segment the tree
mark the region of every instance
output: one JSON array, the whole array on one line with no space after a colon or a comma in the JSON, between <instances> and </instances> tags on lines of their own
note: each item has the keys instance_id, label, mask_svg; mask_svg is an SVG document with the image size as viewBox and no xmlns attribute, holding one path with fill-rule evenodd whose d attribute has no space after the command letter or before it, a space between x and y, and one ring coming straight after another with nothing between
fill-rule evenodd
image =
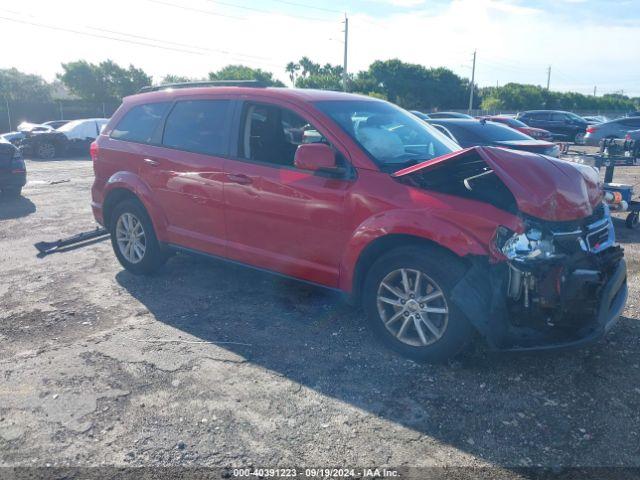
<instances>
[{"instance_id":1,"label":"tree","mask_svg":"<svg viewBox=\"0 0 640 480\"><path fill-rule=\"evenodd\" d=\"M23 73L14 68L9 69L0 69L0 97L4 97L7 101L27 101L42 102L51 100L51 89L49 84L47 84L43 78L37 75Z\"/></svg>"},{"instance_id":2,"label":"tree","mask_svg":"<svg viewBox=\"0 0 640 480\"><path fill-rule=\"evenodd\" d=\"M164 84L173 83L180 83L193 82L206 81L201 79L178 75L170 74L166 74L161 80L160 85Z\"/></svg>"},{"instance_id":3,"label":"tree","mask_svg":"<svg viewBox=\"0 0 640 480\"><path fill-rule=\"evenodd\" d=\"M385 61L377 61L371 64L367 72L358 74L354 88L364 92L373 91L383 94L391 101L407 109L427 110L437 108L465 108L468 96L469 82L461 78L451 71L445 68L428 69L421 65L402 62L397 59Z\"/></svg>"},{"instance_id":4,"label":"tree","mask_svg":"<svg viewBox=\"0 0 640 480\"><path fill-rule=\"evenodd\" d=\"M289 79L290 77L291 84L295 86L295 82L297 73L300 69L300 65L296 63L292 62L290 62L285 66L285 70L289 75Z\"/></svg>"},{"instance_id":5,"label":"tree","mask_svg":"<svg viewBox=\"0 0 640 480\"><path fill-rule=\"evenodd\" d=\"M121 67L111 60L104 61L97 65L82 60L62 64L63 73L58 75L59 80L72 92L86 100L107 102L119 101L122 97L136 93L140 88L151 84L152 78L142 70L131 65L126 69Z\"/></svg>"},{"instance_id":6,"label":"tree","mask_svg":"<svg viewBox=\"0 0 640 480\"><path fill-rule=\"evenodd\" d=\"M242 65L229 65L216 72L211 72L208 74L209 80L255 80L260 81L272 86L284 87L285 85L280 81L273 78L273 74L270 72L266 72L259 68L253 68Z\"/></svg>"}]
</instances>

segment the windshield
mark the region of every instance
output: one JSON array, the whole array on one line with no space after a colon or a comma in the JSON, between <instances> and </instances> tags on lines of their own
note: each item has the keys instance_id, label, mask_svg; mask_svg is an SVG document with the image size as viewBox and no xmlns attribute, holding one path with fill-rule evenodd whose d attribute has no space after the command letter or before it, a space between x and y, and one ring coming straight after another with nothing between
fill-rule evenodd
<instances>
[{"instance_id":1,"label":"windshield","mask_svg":"<svg viewBox=\"0 0 640 480\"><path fill-rule=\"evenodd\" d=\"M584 118L581 117L571 112L566 112L566 115L573 120L576 120L581 122L585 122Z\"/></svg>"},{"instance_id":2,"label":"windshield","mask_svg":"<svg viewBox=\"0 0 640 480\"><path fill-rule=\"evenodd\" d=\"M509 127L502 124L493 122L467 121L435 121L434 119L433 124L442 126L449 130L461 146L465 148L478 145L487 145L495 142L512 141L531 140L531 138Z\"/></svg>"},{"instance_id":3,"label":"windshield","mask_svg":"<svg viewBox=\"0 0 640 480\"><path fill-rule=\"evenodd\" d=\"M369 100L353 101L323 101L315 103L316 107L328 116L341 127L344 132L357 142L384 171L395 171L410 165L433 159L460 149L460 146L429 125L419 119L414 115L388 102Z\"/></svg>"},{"instance_id":4,"label":"windshield","mask_svg":"<svg viewBox=\"0 0 640 480\"><path fill-rule=\"evenodd\" d=\"M526 127L528 126L524 123L511 117L492 117L494 118L489 118L489 120L505 124L511 127Z\"/></svg>"},{"instance_id":5,"label":"windshield","mask_svg":"<svg viewBox=\"0 0 640 480\"><path fill-rule=\"evenodd\" d=\"M79 125L80 125L85 121L83 120L74 120L76 121L71 121L60 127L57 130L61 132L69 132Z\"/></svg>"}]
</instances>

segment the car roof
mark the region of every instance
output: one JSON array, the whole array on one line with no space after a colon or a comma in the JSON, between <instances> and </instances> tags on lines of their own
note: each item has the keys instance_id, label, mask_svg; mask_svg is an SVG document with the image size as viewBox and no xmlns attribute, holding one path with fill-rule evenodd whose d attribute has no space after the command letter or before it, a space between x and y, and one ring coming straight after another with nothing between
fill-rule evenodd
<instances>
[{"instance_id":1,"label":"car roof","mask_svg":"<svg viewBox=\"0 0 640 480\"><path fill-rule=\"evenodd\" d=\"M446 125L450 125L467 126L480 124L485 123L496 123L489 121L482 122L481 120L465 118L436 118L434 119L427 119L427 123L436 123Z\"/></svg>"},{"instance_id":2,"label":"car roof","mask_svg":"<svg viewBox=\"0 0 640 480\"><path fill-rule=\"evenodd\" d=\"M125 97L125 102L132 102L137 103L168 100L178 97L184 97L204 95L227 95L232 94L245 95L249 95L253 94L258 96L284 100L296 100L306 102L311 102L331 100L368 100L374 102L379 100L369 96L335 91L308 89L303 89L276 87L259 88L251 87L228 87L214 86L212 87L190 87L175 89L170 88L162 90L136 94L131 96Z\"/></svg>"}]
</instances>

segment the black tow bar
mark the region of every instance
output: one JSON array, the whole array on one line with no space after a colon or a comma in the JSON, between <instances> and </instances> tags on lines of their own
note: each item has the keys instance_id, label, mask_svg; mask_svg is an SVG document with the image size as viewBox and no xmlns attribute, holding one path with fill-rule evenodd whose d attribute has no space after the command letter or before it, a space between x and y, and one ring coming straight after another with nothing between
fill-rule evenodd
<instances>
[{"instance_id":1,"label":"black tow bar","mask_svg":"<svg viewBox=\"0 0 640 480\"><path fill-rule=\"evenodd\" d=\"M61 239L51 242L39 242L34 245L39 252L39 256L43 256L60 251L64 248L109 235L109 232L104 228L98 227L91 231L83 232L67 238Z\"/></svg>"}]
</instances>

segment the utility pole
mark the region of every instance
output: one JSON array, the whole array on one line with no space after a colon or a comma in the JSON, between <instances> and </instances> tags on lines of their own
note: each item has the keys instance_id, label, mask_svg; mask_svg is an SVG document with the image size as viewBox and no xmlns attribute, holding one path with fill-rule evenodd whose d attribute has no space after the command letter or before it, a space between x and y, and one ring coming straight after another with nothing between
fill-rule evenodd
<instances>
[{"instance_id":1,"label":"utility pole","mask_svg":"<svg viewBox=\"0 0 640 480\"><path fill-rule=\"evenodd\" d=\"M347 84L348 76L347 72L348 64L348 18L345 13L344 28L344 48L343 71L342 75L343 91L347 91L348 86Z\"/></svg>"},{"instance_id":2,"label":"utility pole","mask_svg":"<svg viewBox=\"0 0 640 480\"><path fill-rule=\"evenodd\" d=\"M597 86L594 86L593 95L595 97L597 93Z\"/></svg>"},{"instance_id":3,"label":"utility pole","mask_svg":"<svg viewBox=\"0 0 640 480\"><path fill-rule=\"evenodd\" d=\"M5 101L7 113L8 122L9 126L9 131L12 131L12 125L10 109L8 97L6 95L5 97Z\"/></svg>"},{"instance_id":4,"label":"utility pole","mask_svg":"<svg viewBox=\"0 0 640 480\"><path fill-rule=\"evenodd\" d=\"M547 83L546 87L547 91L549 90L550 86L551 70L551 66L549 66L547 70Z\"/></svg>"},{"instance_id":5,"label":"utility pole","mask_svg":"<svg viewBox=\"0 0 640 480\"><path fill-rule=\"evenodd\" d=\"M476 59L476 55L477 51L475 49L473 55L472 75L470 87L469 108L468 110L470 115L473 106L474 89L475 83L475 73Z\"/></svg>"}]
</instances>

